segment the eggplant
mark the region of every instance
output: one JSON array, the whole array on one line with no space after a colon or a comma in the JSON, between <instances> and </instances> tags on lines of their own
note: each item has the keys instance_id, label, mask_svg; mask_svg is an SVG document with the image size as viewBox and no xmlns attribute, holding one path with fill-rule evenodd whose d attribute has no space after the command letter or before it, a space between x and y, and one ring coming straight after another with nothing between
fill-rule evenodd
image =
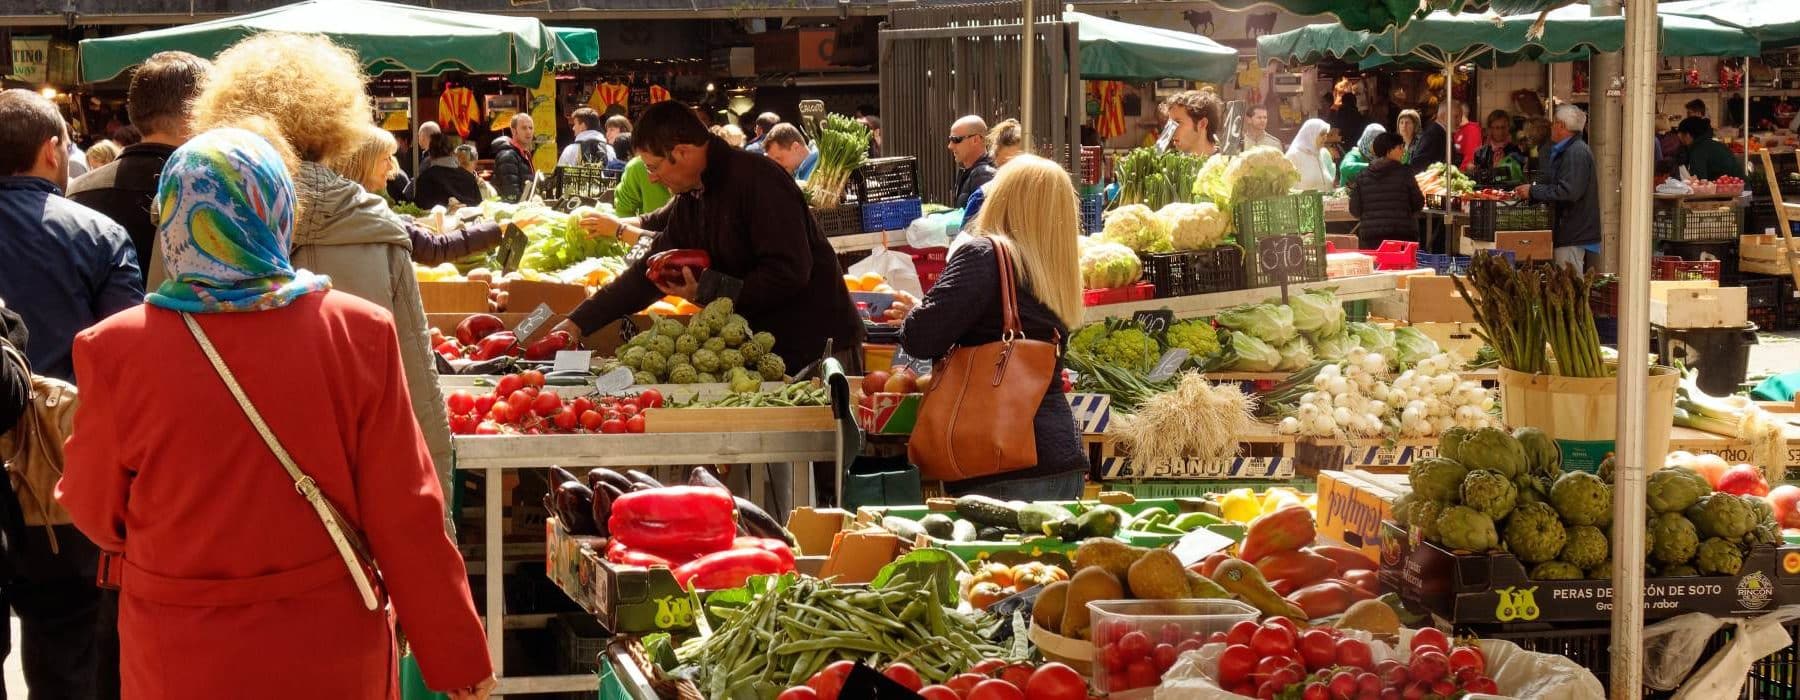
<instances>
[{"instance_id":1,"label":"eggplant","mask_svg":"<svg viewBox=\"0 0 1800 700\"><path fill-rule=\"evenodd\" d=\"M610 485L621 494L630 491L633 486L633 482L620 473L608 468L593 468L587 474L587 483L591 489L598 489L598 484L605 483Z\"/></svg>"},{"instance_id":2,"label":"eggplant","mask_svg":"<svg viewBox=\"0 0 1800 700\"><path fill-rule=\"evenodd\" d=\"M734 496L739 521L752 536L781 540L791 547L797 545L792 535L778 522L760 507L744 498Z\"/></svg>"},{"instance_id":3,"label":"eggplant","mask_svg":"<svg viewBox=\"0 0 1800 700\"><path fill-rule=\"evenodd\" d=\"M549 467L551 473L550 483L555 484L560 484L567 481L575 481L580 482L581 480L573 474L559 466L553 465Z\"/></svg>"},{"instance_id":4,"label":"eggplant","mask_svg":"<svg viewBox=\"0 0 1800 700\"><path fill-rule=\"evenodd\" d=\"M625 474L630 480L649 488L662 488L664 485L648 474L635 469L633 470L628 470Z\"/></svg>"},{"instance_id":5,"label":"eggplant","mask_svg":"<svg viewBox=\"0 0 1800 700\"><path fill-rule=\"evenodd\" d=\"M613 499L612 493L617 493L616 489L612 489L604 482L591 487L591 516L597 534L602 537L610 537L610 518Z\"/></svg>"},{"instance_id":6,"label":"eggplant","mask_svg":"<svg viewBox=\"0 0 1800 700\"><path fill-rule=\"evenodd\" d=\"M688 486L711 487L729 490L729 488L714 475L709 468L702 466L696 466L691 472L688 481Z\"/></svg>"},{"instance_id":7,"label":"eggplant","mask_svg":"<svg viewBox=\"0 0 1800 700\"><path fill-rule=\"evenodd\" d=\"M558 485L552 492L555 498L553 510L571 534L592 536L599 534L592 515L593 501L593 493L579 481L567 480Z\"/></svg>"}]
</instances>

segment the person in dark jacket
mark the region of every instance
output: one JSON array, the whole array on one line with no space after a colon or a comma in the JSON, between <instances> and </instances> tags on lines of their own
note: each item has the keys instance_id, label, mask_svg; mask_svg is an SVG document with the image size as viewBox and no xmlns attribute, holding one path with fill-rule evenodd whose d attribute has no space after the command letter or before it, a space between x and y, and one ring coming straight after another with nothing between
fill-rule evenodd
<instances>
[{"instance_id":1,"label":"person in dark jacket","mask_svg":"<svg viewBox=\"0 0 1800 700\"><path fill-rule=\"evenodd\" d=\"M211 70L210 61L182 51L167 51L154 54L133 72L129 88L127 106L131 121L142 133L142 141L124 148L118 159L79 178L70 184L68 198L103 214L126 229L141 267L153 257L156 227L151 217L152 202L165 160L190 136L191 105ZM151 277L150 271L144 268L142 277Z\"/></svg>"},{"instance_id":2,"label":"person in dark jacket","mask_svg":"<svg viewBox=\"0 0 1800 700\"><path fill-rule=\"evenodd\" d=\"M508 202L518 202L524 194L526 183L533 179L534 171L531 162L531 156L535 133L533 121L529 114L518 113L511 120L511 136L498 138L494 141L495 153L494 177L495 185L502 199Z\"/></svg>"},{"instance_id":3,"label":"person in dark jacket","mask_svg":"<svg viewBox=\"0 0 1800 700\"><path fill-rule=\"evenodd\" d=\"M1445 162L1448 151L1448 133L1442 121L1444 113L1440 108L1439 117L1425 124L1419 136L1411 145L1408 152L1408 163L1414 173L1424 172L1431 164Z\"/></svg>"},{"instance_id":4,"label":"person in dark jacket","mask_svg":"<svg viewBox=\"0 0 1800 700\"><path fill-rule=\"evenodd\" d=\"M1403 161L1405 150L1402 137L1389 133L1381 133L1374 138L1371 150L1378 155L1377 160L1360 174L1349 185L1349 210L1359 221L1357 232L1362 249L1375 249L1385 240L1416 241L1418 233L1417 218L1424 205L1424 197L1413 174Z\"/></svg>"},{"instance_id":5,"label":"person in dark jacket","mask_svg":"<svg viewBox=\"0 0 1800 700\"><path fill-rule=\"evenodd\" d=\"M1744 174L1742 163L1734 156L1727 145L1715 139L1712 124L1704 117L1688 117L1678 125L1679 139L1684 148L1685 159L1681 164L1686 166L1690 175L1695 178L1709 180L1725 175L1742 178Z\"/></svg>"},{"instance_id":6,"label":"person in dark jacket","mask_svg":"<svg viewBox=\"0 0 1800 700\"><path fill-rule=\"evenodd\" d=\"M1578 107L1566 104L1557 108L1550 123L1550 146L1545 155L1545 167L1539 172L1536 184L1520 185L1515 191L1516 196L1532 201L1552 202L1554 209L1553 239L1555 263L1572 265L1578 270L1584 269L1586 256L1590 253L1598 254L1601 237L1600 212L1595 161L1591 150L1579 135L1586 125L1587 114Z\"/></svg>"},{"instance_id":7,"label":"person in dark jacket","mask_svg":"<svg viewBox=\"0 0 1800 700\"><path fill-rule=\"evenodd\" d=\"M437 206L449 206L449 200L453 198L462 206L476 206L483 200L476 175L463 168L454 156L454 146L445 137L431 140L421 174L415 182L414 203L422 209L429 210Z\"/></svg>"},{"instance_id":8,"label":"person in dark jacket","mask_svg":"<svg viewBox=\"0 0 1800 700\"><path fill-rule=\"evenodd\" d=\"M986 143L986 135L990 129L980 116L968 115L957 120L953 125L947 141L947 147L959 168L956 178L956 188L953 208L963 208L975 191L994 177L996 169Z\"/></svg>"},{"instance_id":9,"label":"person in dark jacket","mask_svg":"<svg viewBox=\"0 0 1800 700\"><path fill-rule=\"evenodd\" d=\"M997 249L1004 247L1013 263L1018 316L1026 339L1054 342L1065 338L1083 319L1078 253L1079 212L1075 191L1062 166L1038 156L1022 155L1009 162L992 183L986 204L969 229L973 236L951 256L941 278L907 316L902 327L901 346L910 356L939 359L954 349L1001 341L1004 328ZM977 493L1004 500L1072 500L1080 497L1088 464L1062 386L1060 357L1032 421L1038 464L1021 469L944 484L951 495Z\"/></svg>"},{"instance_id":10,"label":"person in dark jacket","mask_svg":"<svg viewBox=\"0 0 1800 700\"><path fill-rule=\"evenodd\" d=\"M30 401L30 377L23 367L14 362L0 358L0 436L11 430L23 415ZM10 345L22 354L27 344L29 336L22 319L17 313L5 308L4 300L0 298L0 345Z\"/></svg>"}]
</instances>

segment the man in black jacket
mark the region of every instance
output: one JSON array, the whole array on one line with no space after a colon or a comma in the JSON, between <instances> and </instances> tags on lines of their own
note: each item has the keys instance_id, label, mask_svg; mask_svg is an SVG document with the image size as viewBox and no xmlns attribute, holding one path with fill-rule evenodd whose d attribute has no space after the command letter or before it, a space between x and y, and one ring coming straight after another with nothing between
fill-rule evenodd
<instances>
[{"instance_id":1,"label":"man in black jacket","mask_svg":"<svg viewBox=\"0 0 1800 700\"><path fill-rule=\"evenodd\" d=\"M1440 107L1436 118L1422 126L1422 131L1409 153L1411 170L1416 173L1425 171L1431 164L1444 162L1448 156L1448 133L1443 123L1448 113L1446 107Z\"/></svg>"},{"instance_id":2,"label":"man in black jacket","mask_svg":"<svg viewBox=\"0 0 1800 700\"><path fill-rule=\"evenodd\" d=\"M1410 169L1402 162L1405 151L1403 138L1396 134L1385 132L1375 136L1371 149L1378 159L1354 179L1349 186L1349 210L1359 221L1357 232L1362 249L1375 249L1385 240L1416 240L1418 235L1417 216L1424 206L1424 197Z\"/></svg>"},{"instance_id":3,"label":"man in black jacket","mask_svg":"<svg viewBox=\"0 0 1800 700\"><path fill-rule=\"evenodd\" d=\"M511 138L503 137L495 140L494 178L496 190L502 199L508 202L518 202L524 194L525 184L535 178L531 160L534 145L535 127L530 114L520 113L514 115L510 123Z\"/></svg>"},{"instance_id":4,"label":"man in black jacket","mask_svg":"<svg viewBox=\"0 0 1800 700\"><path fill-rule=\"evenodd\" d=\"M1600 239L1600 212L1594 155L1579 133L1585 128L1587 115L1578 107L1566 103L1556 109L1551 124L1550 150L1536 184L1521 185L1514 191L1518 197L1541 202L1552 202L1554 207L1553 241L1555 263L1572 265L1578 270L1584 269L1586 256L1590 253L1598 254Z\"/></svg>"},{"instance_id":5,"label":"man in black jacket","mask_svg":"<svg viewBox=\"0 0 1800 700\"><path fill-rule=\"evenodd\" d=\"M142 141L125 148L118 159L71 182L67 198L102 213L125 228L132 241L145 282L154 276L149 269L157 229L151 217L151 207L164 163L176 149L190 137L191 106L212 68L209 60L179 50L155 53L132 74L126 107L132 124L142 132Z\"/></svg>"},{"instance_id":6,"label":"man in black jacket","mask_svg":"<svg viewBox=\"0 0 1800 700\"><path fill-rule=\"evenodd\" d=\"M968 115L957 120L953 125L947 141L947 147L959 168L956 180L954 207L963 208L972 194L993 178L996 170L986 144L987 125L980 116Z\"/></svg>"}]
</instances>

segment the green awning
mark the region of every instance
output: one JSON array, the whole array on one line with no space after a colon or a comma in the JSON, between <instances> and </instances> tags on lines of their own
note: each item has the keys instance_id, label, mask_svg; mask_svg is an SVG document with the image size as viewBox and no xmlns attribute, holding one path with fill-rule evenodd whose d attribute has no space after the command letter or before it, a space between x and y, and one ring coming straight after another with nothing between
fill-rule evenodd
<instances>
[{"instance_id":1,"label":"green awning","mask_svg":"<svg viewBox=\"0 0 1800 700\"><path fill-rule=\"evenodd\" d=\"M1245 10L1270 4L1300 15L1333 15L1342 26L1353 31L1365 30L1379 32L1393 26L1406 26L1427 12L1454 7L1465 12L1487 10L1502 15L1534 15L1547 9L1567 4L1573 0L1489 0L1485 2L1466 2L1462 0L1215 0L1215 4L1232 10Z\"/></svg>"},{"instance_id":2,"label":"green awning","mask_svg":"<svg viewBox=\"0 0 1800 700\"><path fill-rule=\"evenodd\" d=\"M534 85L544 67L576 60L576 52L536 18L436 10L370 0L308 0L262 12L109 38L83 40L80 46L83 79L89 83L112 79L159 51L176 49L212 58L242 38L268 31L322 34L356 52L370 75L393 71L430 75L451 71L507 76L516 83ZM569 36L580 44L587 40L577 37L572 29ZM597 57L598 45L593 39L593 54Z\"/></svg>"},{"instance_id":3,"label":"green awning","mask_svg":"<svg viewBox=\"0 0 1800 700\"><path fill-rule=\"evenodd\" d=\"M1077 23L1080 47L1080 74L1083 79L1143 81L1168 78L1220 83L1231 77L1237 69L1238 55L1236 50L1195 34L1133 24L1076 12L1065 12L1065 20Z\"/></svg>"},{"instance_id":4,"label":"green awning","mask_svg":"<svg viewBox=\"0 0 1800 700\"><path fill-rule=\"evenodd\" d=\"M1311 64L1328 57L1351 61L1380 63L1377 58L1414 60L1437 66L1504 59L1573 60L1594 52L1620 51L1624 43L1624 17L1591 17L1586 6L1570 6L1547 13L1541 37L1529 36L1536 16L1501 17L1489 14L1436 12L1400 27L1377 33L1351 30L1338 25L1316 25L1258 38L1258 57L1261 62L1279 61L1291 65ZM1708 21L1682 17L1661 18L1661 54L1684 56L1751 56L1761 50L1758 42L1743 30Z\"/></svg>"},{"instance_id":5,"label":"green awning","mask_svg":"<svg viewBox=\"0 0 1800 700\"><path fill-rule=\"evenodd\" d=\"M1685 0L1659 4L1656 10L1666 19L1672 16L1683 16L1711 21L1743 29L1767 46L1778 47L1800 44L1800 3L1793 0Z\"/></svg>"},{"instance_id":6,"label":"green awning","mask_svg":"<svg viewBox=\"0 0 1800 700\"><path fill-rule=\"evenodd\" d=\"M596 30L585 28L561 27L549 27L559 44L558 54L552 62L553 65L571 65L592 66L599 61L599 42Z\"/></svg>"}]
</instances>

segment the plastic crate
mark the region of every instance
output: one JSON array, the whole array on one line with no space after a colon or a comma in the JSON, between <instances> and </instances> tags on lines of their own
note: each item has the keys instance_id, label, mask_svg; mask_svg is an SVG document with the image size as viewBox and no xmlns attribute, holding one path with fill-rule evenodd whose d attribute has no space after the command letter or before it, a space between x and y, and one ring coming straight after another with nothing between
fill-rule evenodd
<instances>
[{"instance_id":1,"label":"plastic crate","mask_svg":"<svg viewBox=\"0 0 1800 700\"><path fill-rule=\"evenodd\" d=\"M1526 231L1551 230L1553 223L1553 209L1549 204L1524 201L1468 200L1466 204L1470 220L1466 234L1471 240L1492 241L1497 231Z\"/></svg>"},{"instance_id":2,"label":"plastic crate","mask_svg":"<svg viewBox=\"0 0 1800 700\"><path fill-rule=\"evenodd\" d=\"M1619 283L1616 275L1607 274L1597 277L1594 283L1590 288L1590 309L1595 317L1616 318L1618 314L1618 305Z\"/></svg>"},{"instance_id":3,"label":"plastic crate","mask_svg":"<svg viewBox=\"0 0 1800 700\"><path fill-rule=\"evenodd\" d=\"M902 230L922 215L922 204L920 198L914 198L869 202L863 203L861 207L862 231L868 233L887 231Z\"/></svg>"},{"instance_id":4,"label":"plastic crate","mask_svg":"<svg viewBox=\"0 0 1800 700\"><path fill-rule=\"evenodd\" d=\"M1126 287L1106 289L1083 289L1083 298L1084 306L1097 306L1138 301L1156 298L1155 288L1150 282L1139 282Z\"/></svg>"},{"instance_id":5,"label":"plastic crate","mask_svg":"<svg viewBox=\"0 0 1800 700\"><path fill-rule=\"evenodd\" d=\"M909 246L890 246L890 250L909 255L912 259L921 284L922 291L928 291L941 276L946 265L949 251L948 247L936 247L920 248Z\"/></svg>"},{"instance_id":6,"label":"plastic crate","mask_svg":"<svg viewBox=\"0 0 1800 700\"><path fill-rule=\"evenodd\" d=\"M1474 635L1481 638L1509 641L1528 651L1565 657L1592 671L1600 681L1610 689L1611 633L1609 626L1559 627L1551 629L1498 630L1458 627L1455 631L1458 636ZM1793 700L1800 682L1800 644L1792 644L1753 662L1743 693L1730 697L1745 700ZM1696 665L1696 669L1724 647L1733 635L1735 627L1727 625L1708 639ZM1643 688L1642 697L1649 699L1672 697L1673 693ZM1800 622L1783 626L1790 637L1800 633Z\"/></svg>"},{"instance_id":7,"label":"plastic crate","mask_svg":"<svg viewBox=\"0 0 1800 700\"><path fill-rule=\"evenodd\" d=\"M1102 165L1104 161L1103 148L1098 146L1081 146L1080 151L1080 184L1087 185L1097 184L1101 181L1102 173Z\"/></svg>"},{"instance_id":8,"label":"plastic crate","mask_svg":"<svg viewBox=\"0 0 1800 700\"><path fill-rule=\"evenodd\" d=\"M1781 327L1781 316L1779 307L1749 307L1746 311L1748 321L1760 328L1775 330L1786 330Z\"/></svg>"},{"instance_id":9,"label":"plastic crate","mask_svg":"<svg viewBox=\"0 0 1800 700\"><path fill-rule=\"evenodd\" d=\"M899 156L866 160L853 174L855 185L852 189L858 202L868 203L907 199L917 199L920 195L918 187L917 160L914 156Z\"/></svg>"},{"instance_id":10,"label":"plastic crate","mask_svg":"<svg viewBox=\"0 0 1800 700\"><path fill-rule=\"evenodd\" d=\"M569 673L596 673L599 665L598 659L604 653L611 636L592 615L581 613L561 613L552 618L550 626L557 640L557 654L560 670Z\"/></svg>"},{"instance_id":11,"label":"plastic crate","mask_svg":"<svg viewBox=\"0 0 1800 700\"><path fill-rule=\"evenodd\" d=\"M1409 241L1390 240L1382 242L1378 248L1373 250L1362 250L1338 251L1332 243L1327 243L1327 254L1342 252L1355 252L1370 256L1373 260L1375 270L1410 270L1420 267L1419 260L1418 243Z\"/></svg>"},{"instance_id":12,"label":"plastic crate","mask_svg":"<svg viewBox=\"0 0 1800 700\"><path fill-rule=\"evenodd\" d=\"M1776 309L1780 307L1782 287L1780 278L1772 277L1757 276L1740 279L1740 285L1746 289L1747 307L1754 309L1759 308Z\"/></svg>"},{"instance_id":13,"label":"plastic crate","mask_svg":"<svg viewBox=\"0 0 1800 700\"><path fill-rule=\"evenodd\" d=\"M861 206L854 203L850 203L831 208L813 208L812 210L825 236L833 237L859 234L863 232L863 220Z\"/></svg>"},{"instance_id":14,"label":"plastic crate","mask_svg":"<svg viewBox=\"0 0 1800 700\"><path fill-rule=\"evenodd\" d=\"M574 165L572 166L558 166L550 177L545 180L539 194L546 200L566 199L570 198L593 199L598 198L615 187L623 171L618 170L609 170L597 165Z\"/></svg>"},{"instance_id":15,"label":"plastic crate","mask_svg":"<svg viewBox=\"0 0 1800 700\"><path fill-rule=\"evenodd\" d=\"M1687 260L1717 260L1719 264L1719 274L1716 279L1723 285L1729 286L1737 284L1741 276L1739 272L1739 252L1740 242L1738 238L1727 240L1697 241L1662 241L1657 246L1654 255L1678 257Z\"/></svg>"},{"instance_id":16,"label":"plastic crate","mask_svg":"<svg viewBox=\"0 0 1800 700\"><path fill-rule=\"evenodd\" d=\"M1703 280L1719 281L1721 269L1721 260L1688 260L1675 256L1654 256L1652 262L1652 279L1662 281Z\"/></svg>"},{"instance_id":17,"label":"plastic crate","mask_svg":"<svg viewBox=\"0 0 1800 700\"><path fill-rule=\"evenodd\" d=\"M1155 298L1165 298L1245 289L1243 255L1242 249L1227 245L1204 250L1140 256L1144 267L1144 278L1155 288Z\"/></svg>"},{"instance_id":18,"label":"plastic crate","mask_svg":"<svg viewBox=\"0 0 1800 700\"><path fill-rule=\"evenodd\" d=\"M1652 228L1655 239L1669 241L1735 241L1742 232L1744 210L1730 200L1664 200L1658 199L1653 216Z\"/></svg>"},{"instance_id":19,"label":"plastic crate","mask_svg":"<svg viewBox=\"0 0 1800 700\"><path fill-rule=\"evenodd\" d=\"M1271 235L1300 235L1309 239L1316 238L1322 247L1326 227L1323 210L1323 194L1314 192L1289 195L1241 203L1235 214L1236 228L1238 235L1246 250L1255 250L1253 239Z\"/></svg>"},{"instance_id":20,"label":"plastic crate","mask_svg":"<svg viewBox=\"0 0 1800 700\"><path fill-rule=\"evenodd\" d=\"M1098 233L1103 229L1104 221L1105 197L1103 193L1097 192L1080 196L1080 212L1083 232L1089 234Z\"/></svg>"}]
</instances>

